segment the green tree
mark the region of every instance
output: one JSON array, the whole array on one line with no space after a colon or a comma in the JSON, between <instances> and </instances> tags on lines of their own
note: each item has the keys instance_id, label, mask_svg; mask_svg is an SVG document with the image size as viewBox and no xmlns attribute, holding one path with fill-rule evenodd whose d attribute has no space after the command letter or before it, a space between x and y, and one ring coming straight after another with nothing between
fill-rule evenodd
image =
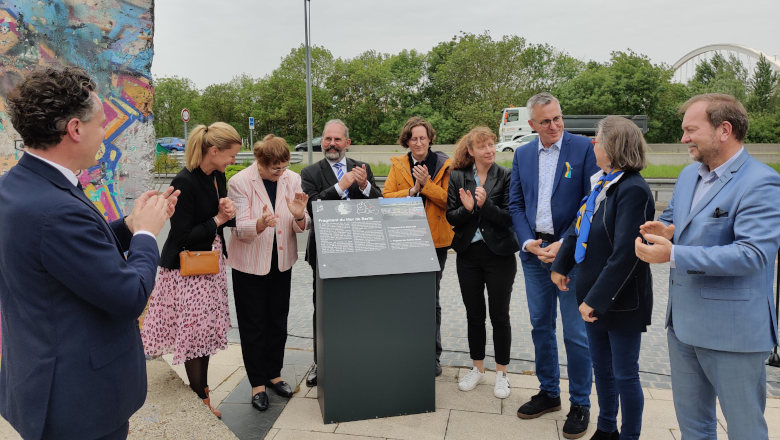
<instances>
[{"instance_id":1,"label":"green tree","mask_svg":"<svg viewBox=\"0 0 780 440\"><path fill-rule=\"evenodd\" d=\"M479 35L465 33L453 40L453 44L441 45L435 49L434 61L439 61L430 76L435 93L449 95L439 101L444 115L449 114L466 129L481 125L497 130L501 109L513 105L522 105L535 93L552 88L559 83L573 78L579 68L578 62L565 54L545 45L528 45L525 39L517 36L505 36L500 40L494 40L487 32Z\"/></svg>"},{"instance_id":2,"label":"green tree","mask_svg":"<svg viewBox=\"0 0 780 440\"><path fill-rule=\"evenodd\" d=\"M157 137L183 137L183 123L181 116L182 109L187 108L192 116L190 126L198 121L200 116L199 105L200 93L189 78L171 77L154 77L154 99L152 108L154 116L154 125Z\"/></svg>"},{"instance_id":3,"label":"green tree","mask_svg":"<svg viewBox=\"0 0 780 440\"><path fill-rule=\"evenodd\" d=\"M392 143L392 137L381 129L391 106L392 73L390 67L390 56L371 50L363 53L352 59L345 60L339 59L335 60L333 73L328 80L328 88L332 94L333 116L342 119L350 129L350 136L354 144L385 144Z\"/></svg>"},{"instance_id":4,"label":"green tree","mask_svg":"<svg viewBox=\"0 0 780 440\"><path fill-rule=\"evenodd\" d=\"M755 112L774 112L778 111L777 88L779 80L778 75L763 55L756 64L754 76L748 81L750 86L750 93L747 102L748 109Z\"/></svg>"}]
</instances>

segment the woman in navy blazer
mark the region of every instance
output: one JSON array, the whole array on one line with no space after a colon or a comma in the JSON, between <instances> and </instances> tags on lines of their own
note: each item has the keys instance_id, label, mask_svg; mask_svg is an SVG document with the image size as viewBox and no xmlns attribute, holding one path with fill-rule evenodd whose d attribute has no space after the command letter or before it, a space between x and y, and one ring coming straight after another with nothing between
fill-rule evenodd
<instances>
[{"instance_id":1,"label":"woman in navy blazer","mask_svg":"<svg viewBox=\"0 0 780 440\"><path fill-rule=\"evenodd\" d=\"M597 430L591 439L623 440L639 439L644 399L639 379L638 359L642 334L651 322L652 300L652 281L649 265L636 257L634 249L640 226L654 217L654 200L647 184L638 172L645 167L646 143L638 127L626 118L610 116L600 122L598 134L593 142L597 164L602 169L591 177L592 191L583 201L577 218L569 229L557 257L552 266L552 280L562 290L567 290L568 273L579 264L576 290L580 313L586 324L600 410ZM618 395L622 414L621 435L617 429Z\"/></svg>"}]
</instances>

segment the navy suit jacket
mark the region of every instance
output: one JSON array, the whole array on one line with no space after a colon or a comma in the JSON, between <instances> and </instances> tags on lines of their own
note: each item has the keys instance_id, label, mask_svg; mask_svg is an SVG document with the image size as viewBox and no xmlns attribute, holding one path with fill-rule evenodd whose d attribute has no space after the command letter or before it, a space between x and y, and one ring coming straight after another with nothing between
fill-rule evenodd
<instances>
[{"instance_id":1,"label":"navy suit jacket","mask_svg":"<svg viewBox=\"0 0 780 440\"><path fill-rule=\"evenodd\" d=\"M109 224L89 199L55 168L25 153L18 164L0 178L0 309L2 313L2 363L0 367L0 414L26 439L52 438L63 439L97 438L118 430L145 401L147 384L144 354L136 320L143 310L153 288L159 256L156 240L148 235L133 236L121 220Z\"/></svg>"},{"instance_id":2,"label":"navy suit jacket","mask_svg":"<svg viewBox=\"0 0 780 440\"><path fill-rule=\"evenodd\" d=\"M564 132L552 190L551 205L555 239L559 239L564 235L576 216L582 198L590 192L590 177L599 170L589 138ZM512 217L515 231L521 247L528 239L535 239L535 232L539 185L539 140L537 139L517 149L514 156L509 197L509 212ZM536 256L529 252L520 250L520 258L524 261ZM570 167L570 176L567 177L567 162Z\"/></svg>"}]
</instances>

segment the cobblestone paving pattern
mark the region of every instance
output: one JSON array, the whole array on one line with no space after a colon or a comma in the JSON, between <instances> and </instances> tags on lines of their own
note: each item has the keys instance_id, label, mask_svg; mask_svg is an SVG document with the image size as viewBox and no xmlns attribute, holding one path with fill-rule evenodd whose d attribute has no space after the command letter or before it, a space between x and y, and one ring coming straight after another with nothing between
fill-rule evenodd
<instances>
[{"instance_id":1,"label":"cobblestone paving pattern","mask_svg":"<svg viewBox=\"0 0 780 440\"><path fill-rule=\"evenodd\" d=\"M669 265L653 265L654 301L652 324L642 338L640 357L640 377L642 386L657 388L671 388L670 369L666 334L664 323L668 297ZM471 366L468 350L466 315L460 293L455 264L456 255L450 252L441 285L440 301L442 309L442 342L444 351L441 358L442 365L459 366ZM286 348L312 350L312 276L310 267L301 257L293 268L290 312L288 322L288 336ZM511 359L508 371L519 373L534 371L534 352L521 263L518 257L518 270L515 280L511 303L512 345L510 353ZM767 367L767 395L780 398L780 368ZM566 366L567 360L564 348L560 313L557 319L557 336L562 377L567 377ZM488 317L487 324L487 341L485 367L495 369L492 328ZM232 295L232 283L228 272L228 279L230 288L231 318L234 327L229 334L230 342L239 342L238 332Z\"/></svg>"}]
</instances>

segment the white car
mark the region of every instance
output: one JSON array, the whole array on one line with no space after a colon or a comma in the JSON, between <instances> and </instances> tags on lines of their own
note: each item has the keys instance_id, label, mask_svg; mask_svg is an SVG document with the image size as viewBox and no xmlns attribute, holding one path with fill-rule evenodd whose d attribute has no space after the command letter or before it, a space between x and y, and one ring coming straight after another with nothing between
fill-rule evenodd
<instances>
[{"instance_id":1,"label":"white car","mask_svg":"<svg viewBox=\"0 0 780 440\"><path fill-rule=\"evenodd\" d=\"M504 142L496 144L496 152L514 152L517 148L530 142L537 139L539 137L538 133L533 133L524 136L518 139L511 141Z\"/></svg>"}]
</instances>

